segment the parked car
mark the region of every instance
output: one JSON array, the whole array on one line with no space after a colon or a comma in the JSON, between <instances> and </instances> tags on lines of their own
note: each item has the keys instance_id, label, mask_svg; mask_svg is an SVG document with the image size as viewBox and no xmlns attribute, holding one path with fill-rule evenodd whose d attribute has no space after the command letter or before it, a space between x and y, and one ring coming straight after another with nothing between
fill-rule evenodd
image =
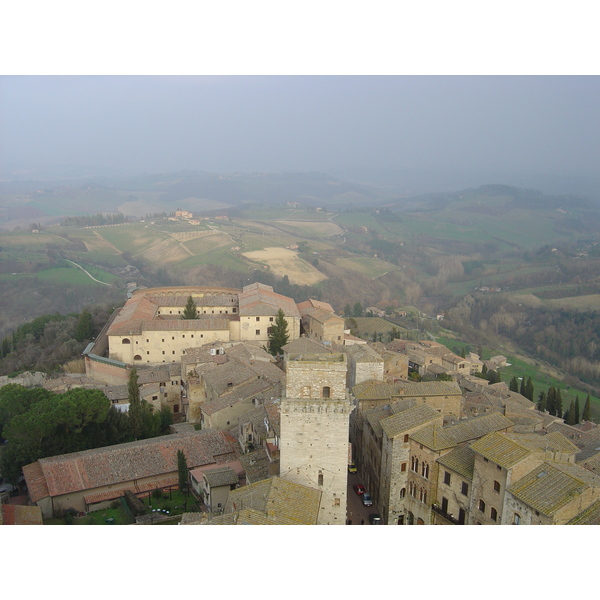
<instances>
[{"instance_id":1,"label":"parked car","mask_svg":"<svg viewBox=\"0 0 600 600\"><path fill-rule=\"evenodd\" d=\"M351 473L357 473L357 468L354 462L350 462L348 466L348 472Z\"/></svg>"},{"instance_id":2,"label":"parked car","mask_svg":"<svg viewBox=\"0 0 600 600\"><path fill-rule=\"evenodd\" d=\"M371 496L366 492L365 491L362 495L362 502L365 507L374 505Z\"/></svg>"},{"instance_id":3,"label":"parked car","mask_svg":"<svg viewBox=\"0 0 600 600\"><path fill-rule=\"evenodd\" d=\"M365 486L362 484L357 484L353 486L353 488L357 495L363 495L366 491Z\"/></svg>"},{"instance_id":4,"label":"parked car","mask_svg":"<svg viewBox=\"0 0 600 600\"><path fill-rule=\"evenodd\" d=\"M374 513L369 515L369 521L371 525L383 525L380 515Z\"/></svg>"}]
</instances>

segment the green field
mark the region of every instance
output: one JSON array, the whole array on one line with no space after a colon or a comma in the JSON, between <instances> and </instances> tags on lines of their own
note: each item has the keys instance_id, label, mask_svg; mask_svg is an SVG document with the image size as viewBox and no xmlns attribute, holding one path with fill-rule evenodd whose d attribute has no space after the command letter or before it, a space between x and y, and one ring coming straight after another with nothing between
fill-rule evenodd
<instances>
[{"instance_id":1,"label":"green field","mask_svg":"<svg viewBox=\"0 0 600 600\"><path fill-rule=\"evenodd\" d=\"M41 280L47 282L52 282L58 284L66 284L90 286L98 286L103 285L92 279L82 270L74 266L66 266L64 267L57 267L40 271L36 276ZM92 276L101 281L107 283L112 283L119 280L119 278L98 268L87 266L86 269Z\"/></svg>"},{"instance_id":2,"label":"green field","mask_svg":"<svg viewBox=\"0 0 600 600\"><path fill-rule=\"evenodd\" d=\"M493 356L502 354L507 357L508 366L499 369L501 380L508 384L513 376L527 379L531 377L534 388L534 401L536 401L541 391L547 392L550 385L560 389L563 400L563 410L567 410L571 401L579 396L581 411L588 393L566 385L562 381L545 371L553 369L548 365L544 365L537 361L528 362L510 353L508 354L503 350L490 349L485 346L482 359L487 360ZM462 349L477 352L477 348L472 344L467 344L459 340L443 336L435 336L436 341L440 342L452 351L460 355ZM600 420L600 398L590 395L592 416L594 422Z\"/></svg>"}]
</instances>

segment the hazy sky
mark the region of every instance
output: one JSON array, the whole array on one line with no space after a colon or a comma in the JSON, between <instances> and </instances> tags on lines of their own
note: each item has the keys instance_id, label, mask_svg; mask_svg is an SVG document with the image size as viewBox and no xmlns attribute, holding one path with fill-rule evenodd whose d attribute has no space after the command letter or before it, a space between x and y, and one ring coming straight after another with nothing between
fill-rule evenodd
<instances>
[{"instance_id":1,"label":"hazy sky","mask_svg":"<svg viewBox=\"0 0 600 600\"><path fill-rule=\"evenodd\" d=\"M303 171L344 172L356 169L413 169L429 172L460 172L562 174L569 176L596 176L600 155L600 77L593 76L1 76L0 81L0 175L9 178L11 170L54 164L89 165L100 168L122 168L132 173L192 169L211 171Z\"/></svg>"}]
</instances>

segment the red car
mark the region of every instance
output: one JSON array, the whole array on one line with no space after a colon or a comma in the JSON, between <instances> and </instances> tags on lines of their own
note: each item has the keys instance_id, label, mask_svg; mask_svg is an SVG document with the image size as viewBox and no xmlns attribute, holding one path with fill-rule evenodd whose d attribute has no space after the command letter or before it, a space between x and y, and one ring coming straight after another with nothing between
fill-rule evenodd
<instances>
[{"instance_id":1,"label":"red car","mask_svg":"<svg viewBox=\"0 0 600 600\"><path fill-rule=\"evenodd\" d=\"M365 486L362 484L357 484L353 486L353 488L357 495L363 495L366 491Z\"/></svg>"}]
</instances>

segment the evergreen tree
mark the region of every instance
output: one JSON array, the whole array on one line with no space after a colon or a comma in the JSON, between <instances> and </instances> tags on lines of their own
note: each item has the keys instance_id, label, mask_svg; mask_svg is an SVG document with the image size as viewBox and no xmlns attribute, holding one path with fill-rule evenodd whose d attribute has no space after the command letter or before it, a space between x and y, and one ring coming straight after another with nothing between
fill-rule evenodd
<instances>
[{"instance_id":1,"label":"evergreen tree","mask_svg":"<svg viewBox=\"0 0 600 600\"><path fill-rule=\"evenodd\" d=\"M283 310L279 308L274 326L270 329L269 336L269 341L268 352L274 356L278 356L281 352L282 347L287 344L289 337L287 328L288 326Z\"/></svg>"},{"instance_id":2,"label":"evergreen tree","mask_svg":"<svg viewBox=\"0 0 600 600\"><path fill-rule=\"evenodd\" d=\"M546 409L547 405L546 400L546 394L544 391L540 392L538 401L537 405L537 409L543 413Z\"/></svg>"},{"instance_id":3,"label":"evergreen tree","mask_svg":"<svg viewBox=\"0 0 600 600\"><path fill-rule=\"evenodd\" d=\"M197 306L191 294L188 298L184 311L181 317L182 320L186 320L197 319L198 315Z\"/></svg>"},{"instance_id":4,"label":"evergreen tree","mask_svg":"<svg viewBox=\"0 0 600 600\"><path fill-rule=\"evenodd\" d=\"M351 304L346 304L344 308L344 315L345 317L349 317L352 316L352 309L350 305Z\"/></svg>"},{"instance_id":5,"label":"evergreen tree","mask_svg":"<svg viewBox=\"0 0 600 600\"><path fill-rule=\"evenodd\" d=\"M466 351L464 346L461 351L461 355L460 355L462 359L466 358Z\"/></svg>"},{"instance_id":6,"label":"evergreen tree","mask_svg":"<svg viewBox=\"0 0 600 600\"><path fill-rule=\"evenodd\" d=\"M518 382L516 376L513 376L510 381L509 384L509 390L513 392L517 392L518 394L519 388Z\"/></svg>"},{"instance_id":7,"label":"evergreen tree","mask_svg":"<svg viewBox=\"0 0 600 600\"><path fill-rule=\"evenodd\" d=\"M189 469L187 464L187 460L183 450L178 450L177 453L178 479L179 491L185 494L184 506L184 510L186 510L189 491Z\"/></svg>"},{"instance_id":8,"label":"evergreen tree","mask_svg":"<svg viewBox=\"0 0 600 600\"><path fill-rule=\"evenodd\" d=\"M138 440L141 436L143 424L142 410L139 385L138 380L139 377L135 368L132 368L129 375L128 384L129 414L131 425L131 429L135 440Z\"/></svg>"},{"instance_id":9,"label":"evergreen tree","mask_svg":"<svg viewBox=\"0 0 600 600\"><path fill-rule=\"evenodd\" d=\"M356 317L362 317L363 313L363 308L360 302L356 302L353 309L353 316Z\"/></svg>"},{"instance_id":10,"label":"evergreen tree","mask_svg":"<svg viewBox=\"0 0 600 600\"><path fill-rule=\"evenodd\" d=\"M534 388L533 383L531 377L528 377L527 383L525 388L525 392L524 396L527 398L531 401L533 401L534 395Z\"/></svg>"},{"instance_id":11,"label":"evergreen tree","mask_svg":"<svg viewBox=\"0 0 600 600\"><path fill-rule=\"evenodd\" d=\"M585 421L591 421L591 409L590 400L590 396L588 393L584 407L582 416L582 420Z\"/></svg>"},{"instance_id":12,"label":"evergreen tree","mask_svg":"<svg viewBox=\"0 0 600 600\"><path fill-rule=\"evenodd\" d=\"M80 315L75 330L74 336L77 341L80 342L91 339L93 334L93 322L91 313L85 308Z\"/></svg>"},{"instance_id":13,"label":"evergreen tree","mask_svg":"<svg viewBox=\"0 0 600 600\"><path fill-rule=\"evenodd\" d=\"M525 396L526 392L526 382L524 377L522 377L520 383L519 393L523 396Z\"/></svg>"},{"instance_id":14,"label":"evergreen tree","mask_svg":"<svg viewBox=\"0 0 600 600\"><path fill-rule=\"evenodd\" d=\"M569 408L566 412L563 417L566 424L571 425L575 425L575 406L574 401L571 401Z\"/></svg>"},{"instance_id":15,"label":"evergreen tree","mask_svg":"<svg viewBox=\"0 0 600 600\"><path fill-rule=\"evenodd\" d=\"M580 423L580 404L578 394L576 397L574 408L575 415L575 419L574 424L576 424Z\"/></svg>"},{"instance_id":16,"label":"evergreen tree","mask_svg":"<svg viewBox=\"0 0 600 600\"><path fill-rule=\"evenodd\" d=\"M552 386L550 386L547 393L547 410L550 415L557 416L556 406L557 408L556 399L556 389Z\"/></svg>"},{"instance_id":17,"label":"evergreen tree","mask_svg":"<svg viewBox=\"0 0 600 600\"><path fill-rule=\"evenodd\" d=\"M556 394L556 413L554 413L558 416L561 416L563 411L563 402L561 394L560 388L558 388Z\"/></svg>"},{"instance_id":18,"label":"evergreen tree","mask_svg":"<svg viewBox=\"0 0 600 600\"><path fill-rule=\"evenodd\" d=\"M483 364L482 371L482 375L486 375L488 371L487 365Z\"/></svg>"}]
</instances>

